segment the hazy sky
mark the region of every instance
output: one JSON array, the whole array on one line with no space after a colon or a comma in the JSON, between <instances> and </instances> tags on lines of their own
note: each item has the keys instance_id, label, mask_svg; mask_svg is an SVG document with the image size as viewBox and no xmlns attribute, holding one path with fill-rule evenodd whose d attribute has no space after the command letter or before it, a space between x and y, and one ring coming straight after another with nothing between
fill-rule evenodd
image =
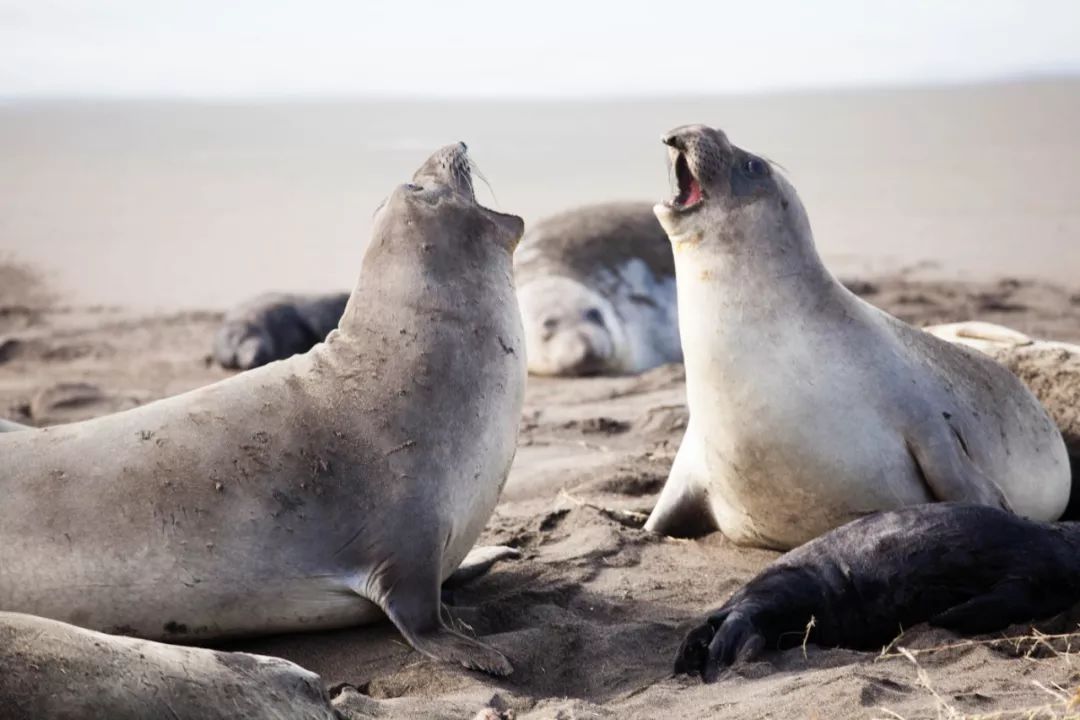
<instances>
[{"instance_id":1,"label":"hazy sky","mask_svg":"<svg viewBox=\"0 0 1080 720\"><path fill-rule=\"evenodd\" d=\"M698 1L478 0L399 0L392 2L305 0L0 0L0 96L83 95L168 95L225 97L274 95L377 94L422 95L602 95L740 92L781 88L999 78L1030 73L1080 73L1080 0L776 0Z\"/></svg>"}]
</instances>

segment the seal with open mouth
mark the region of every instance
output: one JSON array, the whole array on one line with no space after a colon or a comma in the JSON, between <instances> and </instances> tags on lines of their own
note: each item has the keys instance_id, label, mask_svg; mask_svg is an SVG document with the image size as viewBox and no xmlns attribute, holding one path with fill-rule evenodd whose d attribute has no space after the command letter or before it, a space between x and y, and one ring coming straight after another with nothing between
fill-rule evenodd
<instances>
[{"instance_id":1,"label":"seal with open mouth","mask_svg":"<svg viewBox=\"0 0 1080 720\"><path fill-rule=\"evenodd\" d=\"M1043 407L1014 375L988 358L908 326L856 297L827 272L816 251L808 219L794 188L763 159L731 144L722 131L699 125L678 128L665 135L677 188L675 198L654 208L673 245L690 422L666 484L646 527L661 533L691 535L718 528L739 543L787 550L868 513L933 501L952 500L1009 508L1030 519L1055 520L1067 505L1070 487L1069 463L1061 436Z\"/></svg>"},{"instance_id":2,"label":"seal with open mouth","mask_svg":"<svg viewBox=\"0 0 1080 720\"><path fill-rule=\"evenodd\" d=\"M337 330L310 352L131 410L69 425L0 434L0 608L115 633L187 643L217 637L342 627L388 617L413 647L431 657L498 674L511 672L509 661L495 649L446 627L440 615L440 585L465 558L492 512L514 456L525 380L525 354L512 274L512 252L523 231L522 219L483 208L475 200L466 146L457 143L433 154L408 183L398 187L378 213L357 284Z\"/></svg>"}]
</instances>

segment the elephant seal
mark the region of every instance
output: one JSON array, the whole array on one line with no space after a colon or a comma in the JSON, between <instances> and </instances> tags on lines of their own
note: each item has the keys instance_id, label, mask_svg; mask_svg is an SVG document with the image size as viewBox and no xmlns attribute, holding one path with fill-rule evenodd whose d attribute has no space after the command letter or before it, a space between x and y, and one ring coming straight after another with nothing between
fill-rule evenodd
<instances>
[{"instance_id":1,"label":"elephant seal","mask_svg":"<svg viewBox=\"0 0 1080 720\"><path fill-rule=\"evenodd\" d=\"M758 657L762 652L799 646L804 640L821 645L878 650L907 628L924 621L963 634L989 633L1016 623L1047 618L1072 606L1080 597L1080 525L1073 523L1039 523L990 506L938 503L871 515L846 525L812 541L779 558L734 595L702 624L688 633L676 655L675 672L701 675L706 682L714 681L724 666Z\"/></svg>"},{"instance_id":2,"label":"elephant seal","mask_svg":"<svg viewBox=\"0 0 1080 720\"><path fill-rule=\"evenodd\" d=\"M440 584L466 556L495 506L515 451L525 378L522 330L512 279L512 252L523 231L522 220L477 205L464 143L438 150L379 210L355 290L336 330L310 352L253 370L200 389L123 412L54 428L0 434L0 608L48 617L97 630L184 643L218 637L343 627L389 617L412 647L430 657L501 675L513 669L502 653L446 627L440 615Z\"/></svg>"},{"instance_id":3,"label":"elephant seal","mask_svg":"<svg viewBox=\"0 0 1080 720\"><path fill-rule=\"evenodd\" d=\"M1065 508L1071 487L1068 459L1062 437L1043 407L1014 375L990 359L917 330L856 297L826 270L816 251L807 215L793 187L762 159L731 144L723 132L700 125L680 127L667 135L677 197L654 208L674 247L690 423L647 529L686 536L718 528L737 543L787 550L868 513L934 501L961 501L1007 508L1032 519L1056 520Z\"/></svg>"},{"instance_id":4,"label":"elephant seal","mask_svg":"<svg viewBox=\"0 0 1080 720\"><path fill-rule=\"evenodd\" d=\"M582 207L543 220L525 234L514 258L516 283L523 317L530 374L571 376L638 373L664 363L681 361L672 248L648 203L621 202Z\"/></svg>"},{"instance_id":5,"label":"elephant seal","mask_svg":"<svg viewBox=\"0 0 1080 720\"><path fill-rule=\"evenodd\" d=\"M0 611L0 717L11 720L107 718L111 720L144 720L148 718L172 718L176 720L206 720L242 718L246 720L338 720L320 677L288 661L270 657L179 646L99 633L49 619Z\"/></svg>"},{"instance_id":6,"label":"elephant seal","mask_svg":"<svg viewBox=\"0 0 1080 720\"><path fill-rule=\"evenodd\" d=\"M212 358L224 368L245 370L264 365L270 362L306 352L324 339L338 324L350 295L346 292L322 295L300 295L280 293L264 293L228 311L213 340Z\"/></svg>"}]
</instances>

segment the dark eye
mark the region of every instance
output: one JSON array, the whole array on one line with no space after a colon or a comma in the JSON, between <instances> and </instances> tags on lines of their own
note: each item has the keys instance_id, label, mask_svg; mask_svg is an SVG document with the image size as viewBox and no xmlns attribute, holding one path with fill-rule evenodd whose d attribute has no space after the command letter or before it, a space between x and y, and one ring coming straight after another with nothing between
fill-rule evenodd
<instances>
[{"instance_id":1,"label":"dark eye","mask_svg":"<svg viewBox=\"0 0 1080 720\"><path fill-rule=\"evenodd\" d=\"M544 330L550 332L554 331L558 324L556 319L552 318L548 318L544 320L542 325Z\"/></svg>"},{"instance_id":2,"label":"dark eye","mask_svg":"<svg viewBox=\"0 0 1080 720\"><path fill-rule=\"evenodd\" d=\"M584 317L588 322L599 325L603 324L603 317L600 311L596 308L590 308L585 312Z\"/></svg>"},{"instance_id":3,"label":"dark eye","mask_svg":"<svg viewBox=\"0 0 1080 720\"><path fill-rule=\"evenodd\" d=\"M409 190L415 192L423 190L422 186L411 183L409 183L404 186Z\"/></svg>"},{"instance_id":4,"label":"dark eye","mask_svg":"<svg viewBox=\"0 0 1080 720\"><path fill-rule=\"evenodd\" d=\"M750 157L743 161L741 169L746 176L754 179L763 177L768 174L768 167L766 163L760 159L755 157Z\"/></svg>"}]
</instances>

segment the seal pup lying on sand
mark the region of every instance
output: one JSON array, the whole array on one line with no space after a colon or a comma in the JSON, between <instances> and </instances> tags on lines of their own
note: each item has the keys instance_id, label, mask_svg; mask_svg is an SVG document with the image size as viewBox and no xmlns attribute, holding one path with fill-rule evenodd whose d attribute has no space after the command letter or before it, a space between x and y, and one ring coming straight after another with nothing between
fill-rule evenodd
<instances>
[{"instance_id":1,"label":"seal pup lying on sand","mask_svg":"<svg viewBox=\"0 0 1080 720\"><path fill-rule=\"evenodd\" d=\"M332 329L337 327L350 295L346 292L326 295L300 295L280 293L264 293L229 311L215 336L213 348L213 359L225 368L246 370L308 351L316 344L323 341Z\"/></svg>"},{"instance_id":2,"label":"seal pup lying on sand","mask_svg":"<svg viewBox=\"0 0 1080 720\"><path fill-rule=\"evenodd\" d=\"M650 203L621 202L582 207L545 219L526 232L514 256L515 276L524 324L529 371L533 374L570 376L638 373L664 363L681 361L673 259L670 244L652 211Z\"/></svg>"},{"instance_id":3,"label":"seal pup lying on sand","mask_svg":"<svg viewBox=\"0 0 1080 720\"><path fill-rule=\"evenodd\" d=\"M764 160L731 144L721 131L698 125L678 128L666 136L677 186L677 197L654 208L674 247L690 423L647 529L686 536L718 528L736 542L779 549L792 548L867 513L934 501L962 501L1006 508L1033 519L1056 520L1067 505L1070 488L1069 463L1061 436L1042 406L1016 377L990 359L917 330L857 298L830 274L817 255L807 216L793 187Z\"/></svg>"},{"instance_id":4,"label":"seal pup lying on sand","mask_svg":"<svg viewBox=\"0 0 1080 720\"><path fill-rule=\"evenodd\" d=\"M213 651L104 634L49 619L0 611L0 716L7 720L42 720L56 718L126 720L169 718L176 720L222 720L240 718L247 720L340 720L319 677L286 660L250 654Z\"/></svg>"},{"instance_id":5,"label":"seal pup lying on sand","mask_svg":"<svg viewBox=\"0 0 1080 720\"><path fill-rule=\"evenodd\" d=\"M357 285L336 332L311 351L176 397L81 423L0 435L0 607L117 633L190 643L216 637L341 627L388 617L412 646L427 656L502 675L512 671L508 660L494 649L445 627L440 616L440 584L466 556L492 512L514 455L526 374L521 323L514 292L511 254L523 231L521 218L489 211L476 203L464 144L438 150L407 183L396 189L377 215Z\"/></svg>"},{"instance_id":6,"label":"seal pup lying on sand","mask_svg":"<svg viewBox=\"0 0 1080 720\"><path fill-rule=\"evenodd\" d=\"M775 561L687 635L676 655L675 672L700 674L707 683L715 680L723 667L760 656L761 652L799 646L805 639L819 645L878 650L907 628L924 621L963 634L989 633L1022 622L1046 618L1067 609L1080 599L1080 525L1073 523L1038 523L989 506L940 503L876 514L857 520L799 547Z\"/></svg>"}]
</instances>

